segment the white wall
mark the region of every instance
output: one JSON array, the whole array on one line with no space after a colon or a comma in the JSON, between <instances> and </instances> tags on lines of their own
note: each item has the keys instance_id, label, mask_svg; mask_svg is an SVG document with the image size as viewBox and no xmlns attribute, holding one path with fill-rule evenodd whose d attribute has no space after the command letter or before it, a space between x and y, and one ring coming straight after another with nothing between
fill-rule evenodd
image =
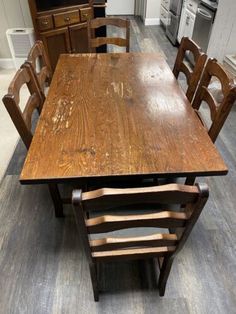
<instances>
[{"instance_id":1,"label":"white wall","mask_svg":"<svg viewBox=\"0 0 236 314\"><path fill-rule=\"evenodd\" d=\"M146 10L145 25L159 25L160 23L160 14L161 0L146 0Z\"/></svg>"},{"instance_id":2,"label":"white wall","mask_svg":"<svg viewBox=\"0 0 236 314\"><path fill-rule=\"evenodd\" d=\"M7 58L11 58L11 56L6 37L6 31L8 28L27 27L32 27L32 22L31 18L28 4L28 0L0 0L0 60Z\"/></svg>"},{"instance_id":3,"label":"white wall","mask_svg":"<svg viewBox=\"0 0 236 314\"><path fill-rule=\"evenodd\" d=\"M134 14L135 0L107 0L107 4L106 13L108 15L132 15Z\"/></svg>"},{"instance_id":4,"label":"white wall","mask_svg":"<svg viewBox=\"0 0 236 314\"><path fill-rule=\"evenodd\" d=\"M236 0L220 0L219 2L217 14L215 20L213 27L211 36L207 52L209 56L218 59L221 63L226 54L236 54Z\"/></svg>"}]
</instances>

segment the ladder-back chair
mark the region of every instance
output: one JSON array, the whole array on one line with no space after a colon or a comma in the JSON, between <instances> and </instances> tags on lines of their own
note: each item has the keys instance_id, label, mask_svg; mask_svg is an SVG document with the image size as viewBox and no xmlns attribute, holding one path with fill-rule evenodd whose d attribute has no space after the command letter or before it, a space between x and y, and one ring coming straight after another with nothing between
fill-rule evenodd
<instances>
[{"instance_id":1,"label":"ladder-back chair","mask_svg":"<svg viewBox=\"0 0 236 314\"><path fill-rule=\"evenodd\" d=\"M27 62L32 68L33 72L37 79L38 85L43 98L45 99L45 88L46 84L50 85L52 77L52 72L50 62L44 46L42 41L38 40L33 46L30 51L28 55Z\"/></svg>"},{"instance_id":2,"label":"ladder-back chair","mask_svg":"<svg viewBox=\"0 0 236 314\"><path fill-rule=\"evenodd\" d=\"M74 211L79 233L81 234L86 251L90 269L90 273L93 287L95 301L99 300L99 287L97 269L97 262L158 258L160 267L160 274L158 286L160 295L164 296L166 284L174 258L182 248L197 220L208 198L208 187L204 184L189 186L173 184L142 188L116 189L105 188L84 193L80 190L74 190L72 200ZM115 237L107 237L96 239L91 239L90 235L111 232L119 230L138 227L148 227L165 228L166 232L162 233L158 233L146 236L133 236L129 238ZM115 214L102 215L94 218L86 218L92 215L92 211L114 210L121 207L125 209L129 206L144 204L145 206L145 214L128 215L123 216ZM187 205L180 211L173 211L167 208L171 204ZM167 207L164 210L159 209L153 212L153 206L156 204L163 204ZM151 213L147 213L147 205L150 204Z\"/></svg>"},{"instance_id":3,"label":"ladder-back chair","mask_svg":"<svg viewBox=\"0 0 236 314\"><path fill-rule=\"evenodd\" d=\"M25 63L16 73L8 88L8 94L5 95L2 100L17 130L28 151L33 138L32 125L32 116L35 109L37 110L40 115L43 105L43 101L40 90L35 77L29 64ZM60 217L63 216L63 209L61 201L60 194L58 188L56 184L49 184L49 190L54 204L56 217ZM21 88L26 84L30 95L26 103L24 110L22 111L20 107L20 94Z\"/></svg>"},{"instance_id":4,"label":"ladder-back chair","mask_svg":"<svg viewBox=\"0 0 236 314\"><path fill-rule=\"evenodd\" d=\"M118 46L122 47L126 47L126 52L129 52L130 46L130 22L131 21L118 18L97 18L88 21L88 39L89 51L91 52L95 52L98 47L109 44ZM126 36L125 38L115 37L95 37L95 30L104 26L113 26L121 28L124 28L126 31Z\"/></svg>"},{"instance_id":5,"label":"ladder-back chair","mask_svg":"<svg viewBox=\"0 0 236 314\"><path fill-rule=\"evenodd\" d=\"M195 42L187 37L183 37L180 44L177 55L173 71L174 74L177 80L181 71L185 75L187 83L187 88L186 95L189 101L191 102L193 98L200 80L204 67L207 57L207 55L202 52L200 47L197 46ZM193 66L186 58L186 54L191 52L193 56L189 55L194 63Z\"/></svg>"}]
</instances>

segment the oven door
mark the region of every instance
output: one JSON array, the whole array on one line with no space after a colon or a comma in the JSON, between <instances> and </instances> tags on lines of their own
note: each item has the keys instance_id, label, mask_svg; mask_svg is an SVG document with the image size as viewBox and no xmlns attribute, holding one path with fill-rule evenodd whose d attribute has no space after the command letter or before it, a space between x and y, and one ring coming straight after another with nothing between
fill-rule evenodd
<instances>
[{"instance_id":1,"label":"oven door","mask_svg":"<svg viewBox=\"0 0 236 314\"><path fill-rule=\"evenodd\" d=\"M166 28L166 35L170 40L173 44L174 45L176 45L177 41L177 37L179 21L180 17L173 14L171 13L173 12L169 12L169 22Z\"/></svg>"},{"instance_id":2,"label":"oven door","mask_svg":"<svg viewBox=\"0 0 236 314\"><path fill-rule=\"evenodd\" d=\"M169 7L170 12L171 12L175 15L179 16L181 14L182 4L183 0L170 0L170 9Z\"/></svg>"}]
</instances>

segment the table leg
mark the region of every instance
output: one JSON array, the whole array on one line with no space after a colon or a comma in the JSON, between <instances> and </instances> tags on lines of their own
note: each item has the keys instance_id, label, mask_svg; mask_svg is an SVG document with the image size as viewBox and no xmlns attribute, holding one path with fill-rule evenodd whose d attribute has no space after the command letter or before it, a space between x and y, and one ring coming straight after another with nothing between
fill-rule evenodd
<instances>
[{"instance_id":1,"label":"table leg","mask_svg":"<svg viewBox=\"0 0 236 314\"><path fill-rule=\"evenodd\" d=\"M64 217L63 210L63 203L60 194L57 184L54 184L52 183L48 185L49 187L49 191L54 205L55 215L55 216L59 218L60 217Z\"/></svg>"},{"instance_id":2,"label":"table leg","mask_svg":"<svg viewBox=\"0 0 236 314\"><path fill-rule=\"evenodd\" d=\"M185 183L185 185L194 185L196 178L197 177L187 177Z\"/></svg>"}]
</instances>

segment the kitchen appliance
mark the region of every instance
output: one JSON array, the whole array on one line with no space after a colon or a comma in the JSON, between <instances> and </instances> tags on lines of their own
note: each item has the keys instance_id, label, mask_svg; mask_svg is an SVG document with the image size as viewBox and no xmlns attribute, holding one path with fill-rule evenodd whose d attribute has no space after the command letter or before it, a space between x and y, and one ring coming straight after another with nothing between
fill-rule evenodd
<instances>
[{"instance_id":1,"label":"kitchen appliance","mask_svg":"<svg viewBox=\"0 0 236 314\"><path fill-rule=\"evenodd\" d=\"M160 15L160 20L162 24L164 27L165 29L168 24L169 22L168 16L169 18L169 12L170 0L161 0Z\"/></svg>"},{"instance_id":2,"label":"kitchen appliance","mask_svg":"<svg viewBox=\"0 0 236 314\"><path fill-rule=\"evenodd\" d=\"M192 38L192 37L194 26L197 10L199 1L197 0L184 0L183 3L180 21L177 39L178 43L180 43L182 38L183 37L187 37Z\"/></svg>"},{"instance_id":3,"label":"kitchen appliance","mask_svg":"<svg viewBox=\"0 0 236 314\"><path fill-rule=\"evenodd\" d=\"M199 5L197 11L194 27L192 39L201 47L204 52L207 52L208 45L210 38L212 28L217 10L217 5L218 5L217 1L213 0L201 0Z\"/></svg>"},{"instance_id":4,"label":"kitchen appliance","mask_svg":"<svg viewBox=\"0 0 236 314\"><path fill-rule=\"evenodd\" d=\"M6 34L13 61L16 69L19 69L26 59L31 48L34 45L35 41L35 37L34 30L31 28L19 28L15 29L7 29Z\"/></svg>"},{"instance_id":5,"label":"kitchen appliance","mask_svg":"<svg viewBox=\"0 0 236 314\"><path fill-rule=\"evenodd\" d=\"M166 34L167 36L174 45L176 45L177 41L177 37L180 19L180 17L182 6L183 0L170 0L169 15L169 22L166 28Z\"/></svg>"}]
</instances>

